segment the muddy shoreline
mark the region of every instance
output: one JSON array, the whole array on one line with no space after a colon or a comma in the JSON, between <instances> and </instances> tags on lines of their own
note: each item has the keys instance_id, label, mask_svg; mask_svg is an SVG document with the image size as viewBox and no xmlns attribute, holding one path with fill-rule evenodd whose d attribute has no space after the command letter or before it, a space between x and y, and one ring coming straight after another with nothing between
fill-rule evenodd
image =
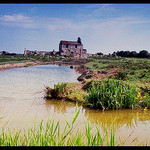
<instances>
[{"instance_id":1,"label":"muddy shoreline","mask_svg":"<svg viewBox=\"0 0 150 150\"><path fill-rule=\"evenodd\" d=\"M83 62L76 60L72 61L65 61L67 62L63 61L52 61L48 62L36 61L23 62L19 63L9 63L2 65L0 65L0 71L3 70L17 68L26 67L40 65L54 64L62 66L60 65L79 65L84 64L87 62Z\"/></svg>"}]
</instances>

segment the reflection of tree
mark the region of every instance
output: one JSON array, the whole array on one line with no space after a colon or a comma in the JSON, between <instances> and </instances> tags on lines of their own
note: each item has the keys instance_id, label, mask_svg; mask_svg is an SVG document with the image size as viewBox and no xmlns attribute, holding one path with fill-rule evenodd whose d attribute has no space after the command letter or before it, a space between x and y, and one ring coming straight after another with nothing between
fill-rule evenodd
<instances>
[{"instance_id":1,"label":"reflection of tree","mask_svg":"<svg viewBox=\"0 0 150 150\"><path fill-rule=\"evenodd\" d=\"M62 100L55 99L51 99L49 100L45 100L45 105L48 110L50 109L54 109L54 112L61 113L67 113L67 111L68 109L76 107L76 104L73 102L66 101Z\"/></svg>"},{"instance_id":2,"label":"reflection of tree","mask_svg":"<svg viewBox=\"0 0 150 150\"><path fill-rule=\"evenodd\" d=\"M128 128L132 127L136 127L140 121L144 122L142 121L150 120L150 112L144 113L144 111L140 110L130 110L126 109L122 110L115 110L105 111L103 112L99 110L89 109L86 108L85 112L85 116L93 123L98 124L104 129L106 126L109 130L110 129L113 127L114 129L118 129L125 125Z\"/></svg>"}]
</instances>

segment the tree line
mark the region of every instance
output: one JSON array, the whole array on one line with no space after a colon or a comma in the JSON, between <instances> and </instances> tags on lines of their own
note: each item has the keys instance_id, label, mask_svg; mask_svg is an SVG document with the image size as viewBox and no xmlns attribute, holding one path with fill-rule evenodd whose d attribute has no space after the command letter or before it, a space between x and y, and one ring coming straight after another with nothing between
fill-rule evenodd
<instances>
[{"instance_id":1,"label":"tree line","mask_svg":"<svg viewBox=\"0 0 150 150\"><path fill-rule=\"evenodd\" d=\"M138 53L135 51L122 51L124 50L115 52L113 53L116 53L117 56L126 57L131 57L144 58L150 58L150 53L146 50L142 50Z\"/></svg>"}]
</instances>

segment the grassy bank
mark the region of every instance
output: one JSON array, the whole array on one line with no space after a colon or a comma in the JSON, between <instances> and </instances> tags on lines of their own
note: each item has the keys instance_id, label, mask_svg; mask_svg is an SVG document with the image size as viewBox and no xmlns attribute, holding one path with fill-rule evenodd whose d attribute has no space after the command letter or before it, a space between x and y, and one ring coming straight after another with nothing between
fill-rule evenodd
<instances>
[{"instance_id":1,"label":"grassy bank","mask_svg":"<svg viewBox=\"0 0 150 150\"><path fill-rule=\"evenodd\" d=\"M110 109L132 108L133 109L138 108L146 110L146 109L150 108L150 59L125 58L121 59L122 58L111 58L109 59L93 59L88 63L84 65L88 68L82 73L82 79L80 83L59 83L54 85L54 89L47 87L46 90L46 98L64 99L81 102L85 105L98 108L103 110Z\"/></svg>"},{"instance_id":2,"label":"grassy bank","mask_svg":"<svg viewBox=\"0 0 150 150\"><path fill-rule=\"evenodd\" d=\"M49 62L57 61L68 62L75 61L83 63L87 61L89 61L85 59L77 60L76 60L71 57L55 56L51 56L49 57L45 55L46 56L24 56L20 55L10 56L0 55L0 65L8 64L17 63L34 61Z\"/></svg>"},{"instance_id":3,"label":"grassy bank","mask_svg":"<svg viewBox=\"0 0 150 150\"><path fill-rule=\"evenodd\" d=\"M112 71L112 70L116 70L117 71L115 75L110 76L110 78L114 78L118 80L129 81L130 83L143 85L146 84L148 85L150 82L150 59L130 58L111 58L109 59L93 59L89 64L88 62L85 66L89 68L89 70L103 71L104 72L108 73Z\"/></svg>"},{"instance_id":4,"label":"grassy bank","mask_svg":"<svg viewBox=\"0 0 150 150\"><path fill-rule=\"evenodd\" d=\"M25 57L19 56L21 57L6 56L0 56L0 65L9 64L17 63L24 62L32 61L32 60L24 58Z\"/></svg>"},{"instance_id":5,"label":"grassy bank","mask_svg":"<svg viewBox=\"0 0 150 150\"><path fill-rule=\"evenodd\" d=\"M112 79L107 79L103 80L90 80L88 81L84 84L79 86L79 84L77 83L59 83L54 85L54 88L50 88L48 86L46 89L46 98L49 99L62 99L69 100L82 103L84 105L91 107L93 107L104 110L128 108L135 109L139 108L142 109L146 110L146 109L150 108L150 98L148 94L149 93L142 93L140 89L136 86L131 85L127 84L122 81L120 81Z\"/></svg>"}]
</instances>

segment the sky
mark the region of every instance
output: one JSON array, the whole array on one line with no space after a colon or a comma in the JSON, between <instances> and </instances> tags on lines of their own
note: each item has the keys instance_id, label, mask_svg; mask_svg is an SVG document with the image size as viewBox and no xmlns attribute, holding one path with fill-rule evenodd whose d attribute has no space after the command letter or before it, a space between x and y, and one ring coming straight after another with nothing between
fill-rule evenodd
<instances>
[{"instance_id":1,"label":"sky","mask_svg":"<svg viewBox=\"0 0 150 150\"><path fill-rule=\"evenodd\" d=\"M0 3L0 51L6 50L4 51L19 53L23 53L25 48L29 50L41 50L50 51L54 50L59 51L59 43L61 40L76 41L78 37L80 37L84 47L88 53L94 53L101 52L105 54L112 53L116 51L126 50L138 52L142 50L146 50L150 53L150 4L125 4L103 3L98 3L94 4L90 3L74 4L31 4L4 4Z\"/></svg>"}]
</instances>

